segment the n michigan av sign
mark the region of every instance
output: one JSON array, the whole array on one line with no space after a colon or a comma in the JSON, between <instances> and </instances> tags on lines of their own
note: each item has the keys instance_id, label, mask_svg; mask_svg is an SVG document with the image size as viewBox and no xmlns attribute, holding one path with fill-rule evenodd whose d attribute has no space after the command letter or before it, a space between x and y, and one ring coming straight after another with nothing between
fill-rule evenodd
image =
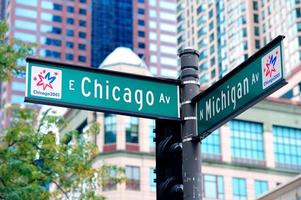
<instances>
[{"instance_id":1,"label":"n michigan av sign","mask_svg":"<svg viewBox=\"0 0 301 200\"><path fill-rule=\"evenodd\" d=\"M283 62L282 53L283 49L282 44L283 36L279 36L233 70L219 81L214 84L209 88L195 98L194 101L197 102L197 120L198 134L203 138L208 135L217 128L259 101L286 84L286 82L283 77Z\"/></svg>"},{"instance_id":2,"label":"n michigan av sign","mask_svg":"<svg viewBox=\"0 0 301 200\"><path fill-rule=\"evenodd\" d=\"M179 105L179 83L177 80L163 79L110 71L83 67L48 61L32 58L27 58L26 93L25 102L39 103L74 108L101 111L107 111L122 114L151 118L173 119L180 120Z\"/></svg>"}]
</instances>

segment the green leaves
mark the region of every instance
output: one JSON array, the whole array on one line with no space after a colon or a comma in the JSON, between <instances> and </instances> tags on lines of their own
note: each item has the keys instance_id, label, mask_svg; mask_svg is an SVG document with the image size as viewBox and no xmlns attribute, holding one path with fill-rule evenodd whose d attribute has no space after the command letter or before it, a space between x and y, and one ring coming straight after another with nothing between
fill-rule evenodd
<instances>
[{"instance_id":1,"label":"green leaves","mask_svg":"<svg viewBox=\"0 0 301 200\"><path fill-rule=\"evenodd\" d=\"M10 80L14 75L17 75L25 72L25 66L21 64L25 57L33 54L33 48L36 44L27 43L19 40L11 39L12 38L7 39L5 35L8 30L8 26L7 25L4 21L0 21L0 81Z\"/></svg>"},{"instance_id":2,"label":"green leaves","mask_svg":"<svg viewBox=\"0 0 301 200\"><path fill-rule=\"evenodd\" d=\"M64 196L67 198L73 191L78 191L81 195L80 199L91 199L95 200L104 198L96 194L96 190L109 184L115 183L116 184L125 181L124 170L120 167L109 165L104 165L98 168L93 167L93 160L98 153L98 149L96 145L84 137L99 133L99 125L93 122L85 133L80 133L76 131L67 132L58 143L57 133L52 130L59 130L58 126L63 128L66 124L62 117L54 116L50 110L46 111L42 117L37 128L33 127L28 121L33 115L31 110L27 109L20 109L16 114L15 120L10 128L6 130L1 140L4 142L0 144L0 198L7 199L49 199L50 197L57 198ZM56 189L51 193L47 188L52 184Z\"/></svg>"}]
</instances>

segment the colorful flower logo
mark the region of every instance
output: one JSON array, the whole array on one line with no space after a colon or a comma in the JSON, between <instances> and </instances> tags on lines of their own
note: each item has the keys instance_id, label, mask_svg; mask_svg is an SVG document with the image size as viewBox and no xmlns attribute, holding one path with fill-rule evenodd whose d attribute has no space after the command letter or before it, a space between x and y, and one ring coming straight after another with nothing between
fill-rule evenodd
<instances>
[{"instance_id":1,"label":"colorful flower logo","mask_svg":"<svg viewBox=\"0 0 301 200\"><path fill-rule=\"evenodd\" d=\"M275 66L277 61L278 53L278 52L277 50L274 56L273 54L268 56L267 61L265 65L264 72L266 77L272 77L272 76L275 71L276 74L276 70Z\"/></svg>"},{"instance_id":2,"label":"colorful flower logo","mask_svg":"<svg viewBox=\"0 0 301 200\"><path fill-rule=\"evenodd\" d=\"M43 90L45 91L47 88L48 87L52 89L53 89L52 83L56 80L58 73L56 72L55 71L53 76L51 76L51 73L46 71L47 70L44 70L38 74L38 76L33 78L33 79L36 83L37 81L36 86L42 86Z\"/></svg>"}]
</instances>

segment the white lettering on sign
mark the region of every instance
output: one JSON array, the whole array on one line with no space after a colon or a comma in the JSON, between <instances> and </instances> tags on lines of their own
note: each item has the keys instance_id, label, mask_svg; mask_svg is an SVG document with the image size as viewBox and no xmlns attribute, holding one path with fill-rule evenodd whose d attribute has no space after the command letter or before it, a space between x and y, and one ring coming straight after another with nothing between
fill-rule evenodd
<instances>
[{"instance_id":1,"label":"white lettering on sign","mask_svg":"<svg viewBox=\"0 0 301 200\"><path fill-rule=\"evenodd\" d=\"M74 86L74 80L69 80L69 90L75 90L73 86Z\"/></svg>"},{"instance_id":2,"label":"white lettering on sign","mask_svg":"<svg viewBox=\"0 0 301 200\"><path fill-rule=\"evenodd\" d=\"M85 82L87 82L91 83L91 81L88 77L84 77L82 80L81 84L81 88L82 94L83 96L88 97L92 94L91 93L90 91L86 92L85 87Z\"/></svg>"},{"instance_id":3,"label":"white lettering on sign","mask_svg":"<svg viewBox=\"0 0 301 200\"><path fill-rule=\"evenodd\" d=\"M153 91L149 90L145 91L141 89L132 90L126 87L124 88L115 85L111 86L108 80L105 81L105 85L97 79L92 80L88 77L83 77L81 81L81 93L84 97L91 98L91 97L99 99L109 100L111 99L116 102L122 101L129 104L133 102L137 105L137 110L140 111L145 107L145 105L149 106L153 106L156 101L155 96ZM171 97L164 94L165 93L161 93L158 96L157 102L167 104L171 103ZM74 90L74 81L70 79L69 84L69 90Z\"/></svg>"},{"instance_id":4,"label":"white lettering on sign","mask_svg":"<svg viewBox=\"0 0 301 200\"><path fill-rule=\"evenodd\" d=\"M115 101L119 101L120 99L119 95L117 98L116 93L116 91L120 92L120 87L116 86L114 88L113 86L112 92L112 96Z\"/></svg>"},{"instance_id":5,"label":"white lettering on sign","mask_svg":"<svg viewBox=\"0 0 301 200\"><path fill-rule=\"evenodd\" d=\"M235 110L237 105L237 101L241 99L245 96L249 94L249 81L248 77L245 77L242 81L231 87L228 85L225 90L221 90L221 91L217 97L213 96L207 100L206 99L205 106L205 114L203 109L200 109L199 113L200 119L202 121L205 115L205 120L207 121L214 117L221 112L226 109L232 106L232 110Z\"/></svg>"}]
</instances>

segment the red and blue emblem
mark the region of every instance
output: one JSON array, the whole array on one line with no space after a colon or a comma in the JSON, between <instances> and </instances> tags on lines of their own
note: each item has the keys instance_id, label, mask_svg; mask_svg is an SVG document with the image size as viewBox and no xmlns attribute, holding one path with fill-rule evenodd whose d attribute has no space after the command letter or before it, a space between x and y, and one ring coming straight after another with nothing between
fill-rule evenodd
<instances>
[{"instance_id":1,"label":"red and blue emblem","mask_svg":"<svg viewBox=\"0 0 301 200\"><path fill-rule=\"evenodd\" d=\"M264 70L264 73L266 77L272 77L273 73L276 73L276 69L275 67L278 57L278 51L276 51L274 56L274 54L269 55L266 62Z\"/></svg>"},{"instance_id":2,"label":"red and blue emblem","mask_svg":"<svg viewBox=\"0 0 301 200\"><path fill-rule=\"evenodd\" d=\"M57 72L53 72L55 73L51 75L51 73L46 71L47 70L44 70L38 74L38 77L34 77L33 79L36 83L37 80L36 86L42 86L43 90L45 91L47 88L48 87L52 89L53 89L52 83L56 80L58 74Z\"/></svg>"}]
</instances>

